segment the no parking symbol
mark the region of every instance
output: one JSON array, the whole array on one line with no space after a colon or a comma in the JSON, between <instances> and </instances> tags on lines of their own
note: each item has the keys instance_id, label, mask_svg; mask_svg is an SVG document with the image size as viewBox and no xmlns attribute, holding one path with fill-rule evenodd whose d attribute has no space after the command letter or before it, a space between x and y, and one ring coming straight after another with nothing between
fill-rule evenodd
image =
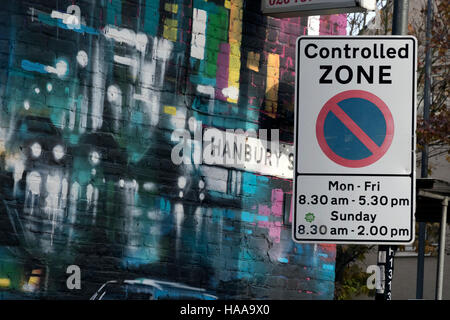
<instances>
[{"instance_id":1,"label":"no parking symbol","mask_svg":"<svg viewBox=\"0 0 450 320\"><path fill-rule=\"evenodd\" d=\"M390 146L394 135L394 124L391 112L387 106L380 98L373 94L366 91L358 90L349 90L336 95L327 101L319 113L316 123L316 134L317 140L322 150L329 159L342 166L353 168L358 168L367 166L372 164L381 158L386 153Z\"/></svg>"}]
</instances>

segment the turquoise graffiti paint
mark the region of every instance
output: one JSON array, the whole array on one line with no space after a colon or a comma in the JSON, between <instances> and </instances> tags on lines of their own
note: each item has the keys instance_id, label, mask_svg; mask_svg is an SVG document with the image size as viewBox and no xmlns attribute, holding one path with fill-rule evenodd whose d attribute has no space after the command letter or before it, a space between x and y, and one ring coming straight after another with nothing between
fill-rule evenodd
<instances>
[{"instance_id":1,"label":"turquoise graffiti paint","mask_svg":"<svg viewBox=\"0 0 450 320\"><path fill-rule=\"evenodd\" d=\"M106 19L108 24L113 25L120 26L122 23L122 0L108 0L107 2L106 0L107 6L107 12Z\"/></svg>"},{"instance_id":2,"label":"turquoise graffiti paint","mask_svg":"<svg viewBox=\"0 0 450 320\"><path fill-rule=\"evenodd\" d=\"M157 33L159 26L159 11L160 1L158 0L146 0L145 3L144 29L145 32L153 36L155 36Z\"/></svg>"}]
</instances>

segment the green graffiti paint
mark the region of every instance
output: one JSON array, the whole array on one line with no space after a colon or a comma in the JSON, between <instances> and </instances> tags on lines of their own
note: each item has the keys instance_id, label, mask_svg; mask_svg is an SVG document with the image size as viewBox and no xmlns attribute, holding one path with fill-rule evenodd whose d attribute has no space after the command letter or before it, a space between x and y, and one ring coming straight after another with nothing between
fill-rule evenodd
<instances>
[{"instance_id":1,"label":"green graffiti paint","mask_svg":"<svg viewBox=\"0 0 450 320\"><path fill-rule=\"evenodd\" d=\"M208 20L206 34L207 38L206 43L206 58L205 75L212 78L216 77L217 67L217 61L220 43L228 43L228 10L221 7L217 7L217 13L212 13L208 12Z\"/></svg>"}]
</instances>

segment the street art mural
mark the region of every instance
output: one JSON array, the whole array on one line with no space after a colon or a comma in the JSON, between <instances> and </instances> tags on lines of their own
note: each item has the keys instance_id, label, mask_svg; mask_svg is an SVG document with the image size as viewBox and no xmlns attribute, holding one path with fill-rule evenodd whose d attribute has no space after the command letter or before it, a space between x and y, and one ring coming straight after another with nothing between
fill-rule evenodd
<instances>
[{"instance_id":1,"label":"street art mural","mask_svg":"<svg viewBox=\"0 0 450 320\"><path fill-rule=\"evenodd\" d=\"M258 1L230 0L69 0L32 0L26 1L1 1L0 9L0 298L88 299L119 283L118 287L159 282L171 292L170 296L236 299L331 299L333 295L335 246L296 244L291 240L291 177L293 129L295 44L297 36L309 33L345 34L345 20L342 16L278 19L262 17ZM192 151L182 157L194 158L198 148L194 136L208 128L241 130L277 129L286 161L265 163L264 171L256 166L211 165L200 161L173 163L170 153L180 140L174 132L181 130L191 133L188 143ZM134 290L134 297L117 290L106 295L118 299L148 297L155 292ZM243 152L260 163L266 154L249 142ZM80 269L80 286L68 286L71 265Z\"/></svg>"}]
</instances>

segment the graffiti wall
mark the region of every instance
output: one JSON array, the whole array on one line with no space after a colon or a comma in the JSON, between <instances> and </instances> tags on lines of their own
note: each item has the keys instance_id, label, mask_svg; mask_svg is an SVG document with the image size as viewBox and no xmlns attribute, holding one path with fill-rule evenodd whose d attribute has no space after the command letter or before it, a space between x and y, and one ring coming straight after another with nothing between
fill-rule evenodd
<instances>
[{"instance_id":1,"label":"graffiti wall","mask_svg":"<svg viewBox=\"0 0 450 320\"><path fill-rule=\"evenodd\" d=\"M293 132L295 44L297 36L307 34L345 34L345 16L278 19L261 16L259 1L227 0L18 0L0 3L0 298L55 298L88 299L94 295L105 298L124 299L150 294L157 283L161 294L206 298L213 296L223 299L332 299L334 290L335 246L296 244L291 240L291 190L292 150ZM244 154L265 167L208 164L203 161L185 161L175 164L171 154L181 138L176 132L190 133L184 140L183 158L193 159L202 147L195 138L206 128L242 130L278 129L286 160L278 163L254 144L246 144Z\"/></svg>"}]
</instances>

